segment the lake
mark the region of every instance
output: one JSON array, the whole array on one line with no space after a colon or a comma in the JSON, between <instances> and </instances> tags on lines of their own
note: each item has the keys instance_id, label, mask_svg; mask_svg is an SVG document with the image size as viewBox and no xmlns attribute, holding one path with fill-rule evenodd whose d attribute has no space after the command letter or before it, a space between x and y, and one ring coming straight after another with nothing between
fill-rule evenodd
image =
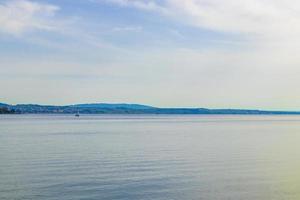
<instances>
[{"instance_id":1,"label":"lake","mask_svg":"<svg viewBox=\"0 0 300 200\"><path fill-rule=\"evenodd\" d=\"M83 115L78 118L72 115L0 115L0 200L17 200L21 199L40 200L58 200L96 199L107 200L119 199L126 200L187 200L204 199L259 200L300 199L300 116L264 116L202 115L198 116L182 115Z\"/></svg>"}]
</instances>

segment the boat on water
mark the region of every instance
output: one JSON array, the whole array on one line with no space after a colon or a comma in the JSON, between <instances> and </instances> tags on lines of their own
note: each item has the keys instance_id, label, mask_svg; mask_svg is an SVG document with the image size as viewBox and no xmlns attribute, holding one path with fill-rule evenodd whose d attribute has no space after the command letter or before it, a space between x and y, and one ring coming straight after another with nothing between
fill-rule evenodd
<instances>
[{"instance_id":1,"label":"boat on water","mask_svg":"<svg viewBox=\"0 0 300 200\"><path fill-rule=\"evenodd\" d=\"M78 111L75 115L77 117L79 117L80 116Z\"/></svg>"}]
</instances>

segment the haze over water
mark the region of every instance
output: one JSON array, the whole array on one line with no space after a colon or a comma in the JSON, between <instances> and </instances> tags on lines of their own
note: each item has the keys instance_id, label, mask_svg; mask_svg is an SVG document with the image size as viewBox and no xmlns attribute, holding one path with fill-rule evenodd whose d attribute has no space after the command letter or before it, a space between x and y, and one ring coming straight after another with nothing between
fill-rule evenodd
<instances>
[{"instance_id":1,"label":"haze over water","mask_svg":"<svg viewBox=\"0 0 300 200\"><path fill-rule=\"evenodd\" d=\"M151 199L196 199L246 199L267 200L291 199L296 200L300 198L300 116L211 116L147 115L84 115L78 118L71 115L0 115L0 200L23 199L37 199L42 200L67 199L126 199L130 200Z\"/></svg>"}]
</instances>

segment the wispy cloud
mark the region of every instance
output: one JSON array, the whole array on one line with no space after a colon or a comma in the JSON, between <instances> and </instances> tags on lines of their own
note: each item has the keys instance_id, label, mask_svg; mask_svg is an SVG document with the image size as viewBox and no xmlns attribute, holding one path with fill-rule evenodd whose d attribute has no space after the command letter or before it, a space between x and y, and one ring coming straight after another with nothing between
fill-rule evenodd
<instances>
[{"instance_id":1,"label":"wispy cloud","mask_svg":"<svg viewBox=\"0 0 300 200\"><path fill-rule=\"evenodd\" d=\"M125 6L134 7L140 9L151 11L163 11L164 9L163 7L159 5L156 1L150 0L93 0L91 1L105 2L118 4L120 6Z\"/></svg>"},{"instance_id":2,"label":"wispy cloud","mask_svg":"<svg viewBox=\"0 0 300 200\"><path fill-rule=\"evenodd\" d=\"M171 12L173 17L191 25L218 31L233 33L255 36L269 37L283 37L287 35L292 36L298 35L300 31L300 2L293 0L280 1L272 0L263 1L259 0L245 0L241 1L235 0L230 0L226 1L220 0L167 0L167 9Z\"/></svg>"},{"instance_id":3,"label":"wispy cloud","mask_svg":"<svg viewBox=\"0 0 300 200\"><path fill-rule=\"evenodd\" d=\"M295 36L300 32L300 2L295 0L288 0L284 1L270 0L263 1L259 0L245 0L241 1L237 0L167 0L160 1L152 0L101 0L107 2L114 3L120 6L129 6L145 10L158 12L182 22L194 26L212 30L237 34L243 34L255 36L284 36L287 34Z\"/></svg>"},{"instance_id":4,"label":"wispy cloud","mask_svg":"<svg viewBox=\"0 0 300 200\"><path fill-rule=\"evenodd\" d=\"M57 12L60 8L57 6L44 3L40 3L26 0L14 0L12 1L6 1L0 5L0 31L6 33L10 34L19 35L25 32L36 30L44 30L51 31L56 29L56 23L54 23L53 18Z\"/></svg>"},{"instance_id":5,"label":"wispy cloud","mask_svg":"<svg viewBox=\"0 0 300 200\"><path fill-rule=\"evenodd\" d=\"M111 30L114 32L139 32L143 30L144 29L140 26L125 26L121 27L115 27Z\"/></svg>"}]
</instances>

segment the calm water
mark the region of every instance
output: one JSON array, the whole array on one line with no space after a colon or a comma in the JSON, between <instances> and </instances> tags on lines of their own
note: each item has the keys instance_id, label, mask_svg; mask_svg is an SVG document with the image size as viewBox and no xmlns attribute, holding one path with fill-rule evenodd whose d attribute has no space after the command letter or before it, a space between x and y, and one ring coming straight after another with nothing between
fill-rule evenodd
<instances>
[{"instance_id":1,"label":"calm water","mask_svg":"<svg viewBox=\"0 0 300 200\"><path fill-rule=\"evenodd\" d=\"M218 199L284 200L291 199L300 200L300 116L154 116L82 116L78 118L71 116L39 115L0 115L0 200L7 200L31 199L48 200L104 199L140 200L145 199L149 200Z\"/></svg>"}]
</instances>

